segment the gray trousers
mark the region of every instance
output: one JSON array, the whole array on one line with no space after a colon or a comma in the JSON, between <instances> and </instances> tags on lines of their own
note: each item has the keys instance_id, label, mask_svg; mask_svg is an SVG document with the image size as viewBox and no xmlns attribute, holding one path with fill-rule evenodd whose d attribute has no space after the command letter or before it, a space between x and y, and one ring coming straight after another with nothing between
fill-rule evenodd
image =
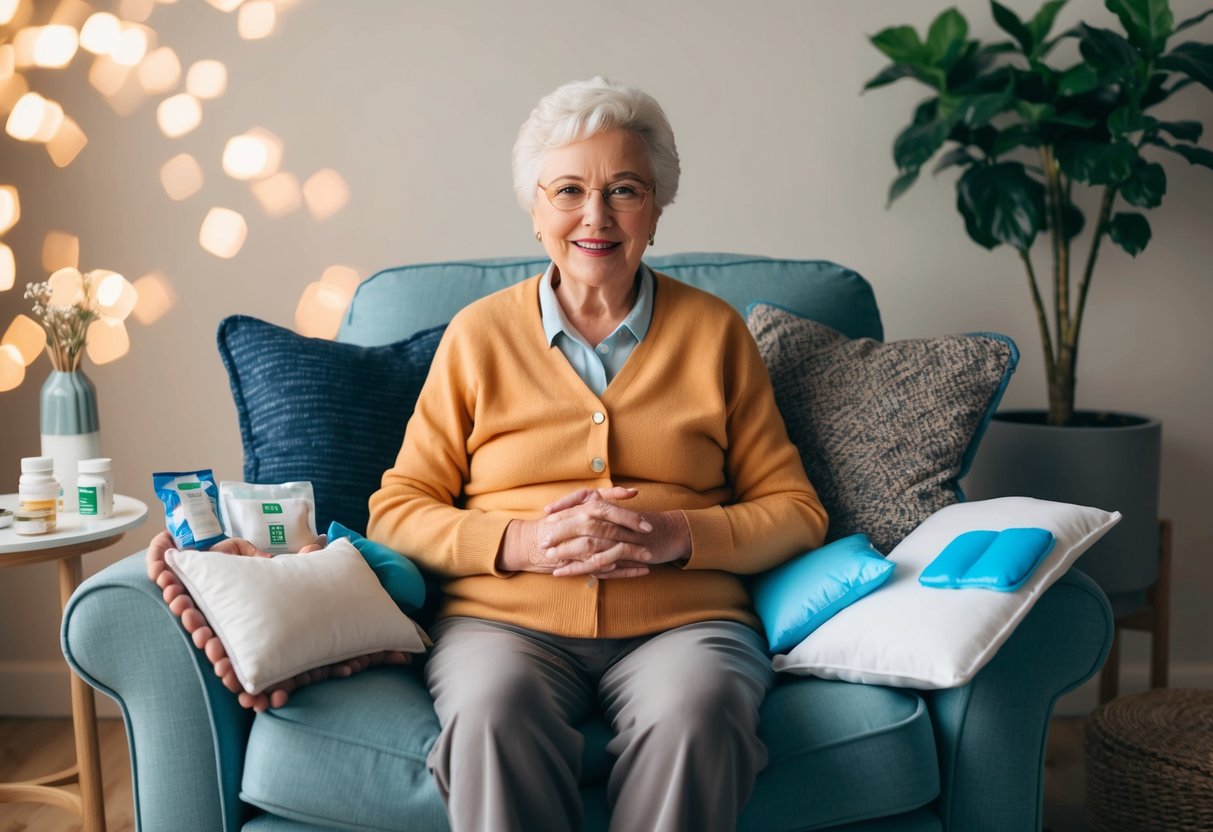
<instances>
[{"instance_id":1,"label":"gray trousers","mask_svg":"<svg viewBox=\"0 0 1213 832\"><path fill-rule=\"evenodd\" d=\"M424 670L442 729L427 762L447 806L453 832L555 832L581 829L583 818L579 782L583 737L573 726L600 710L616 732L607 749L616 759L606 788L612 811L610 829L616 832L656 832L732 830L768 757L757 735L759 708L774 679L762 636L743 624L721 620L692 624L650 636L626 639L569 639L475 618L456 617L442 620L429 631L436 644Z\"/></svg>"}]
</instances>

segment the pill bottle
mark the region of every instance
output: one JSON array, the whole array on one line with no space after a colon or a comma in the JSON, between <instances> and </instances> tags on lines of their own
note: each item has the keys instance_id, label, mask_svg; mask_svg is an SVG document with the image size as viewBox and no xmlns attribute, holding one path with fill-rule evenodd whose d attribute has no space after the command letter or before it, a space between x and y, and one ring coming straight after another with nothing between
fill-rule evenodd
<instances>
[{"instance_id":1,"label":"pill bottle","mask_svg":"<svg viewBox=\"0 0 1213 832\"><path fill-rule=\"evenodd\" d=\"M18 532L28 534L38 534L51 531L56 527L58 502L60 491L60 484L53 474L54 460L49 457L28 457L21 460L22 471L18 486L19 508L14 518L14 527L24 525L26 530ZM22 524L23 513L30 522Z\"/></svg>"},{"instance_id":2,"label":"pill bottle","mask_svg":"<svg viewBox=\"0 0 1213 832\"><path fill-rule=\"evenodd\" d=\"M82 516L101 517L110 517L113 513L113 500L114 494L111 458L94 458L78 461L78 470L77 489L79 501L79 512Z\"/></svg>"}]
</instances>

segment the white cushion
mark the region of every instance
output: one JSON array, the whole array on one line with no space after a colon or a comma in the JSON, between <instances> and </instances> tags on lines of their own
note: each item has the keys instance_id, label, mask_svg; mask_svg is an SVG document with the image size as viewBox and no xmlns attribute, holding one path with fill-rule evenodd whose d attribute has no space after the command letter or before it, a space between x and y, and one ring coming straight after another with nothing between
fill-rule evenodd
<instances>
[{"instance_id":1,"label":"white cushion","mask_svg":"<svg viewBox=\"0 0 1213 832\"><path fill-rule=\"evenodd\" d=\"M879 589L836 614L785 655L774 656L773 665L777 671L862 683L929 689L964 686L989 661L1042 594L1084 552L1120 520L1121 514L1088 507L1021 497L1004 498L955 504L937 511L905 538L888 556L896 565L892 578ZM1039 527L1053 532L1057 544L1024 584L1015 592L994 592L978 589L941 589L924 587L917 581L924 568L959 534L977 530L1002 530L1015 527Z\"/></svg>"},{"instance_id":2,"label":"white cushion","mask_svg":"<svg viewBox=\"0 0 1213 832\"><path fill-rule=\"evenodd\" d=\"M304 554L283 554L272 558L248 557L206 551L169 549L164 556L168 567L176 574L224 646L240 684L250 695L313 668L380 651L424 652L425 646L416 624L397 607L356 548L347 539L338 539L322 550Z\"/></svg>"}]
</instances>

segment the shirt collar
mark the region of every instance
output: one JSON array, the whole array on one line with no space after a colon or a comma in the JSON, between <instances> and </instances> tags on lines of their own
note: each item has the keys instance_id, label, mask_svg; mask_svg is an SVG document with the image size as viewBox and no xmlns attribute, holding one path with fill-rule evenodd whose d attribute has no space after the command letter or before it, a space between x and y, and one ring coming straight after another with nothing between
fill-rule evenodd
<instances>
[{"instance_id":1,"label":"shirt collar","mask_svg":"<svg viewBox=\"0 0 1213 832\"><path fill-rule=\"evenodd\" d=\"M558 335L562 334L579 341L585 341L569 323L557 298L552 283L556 267L551 262L540 280L539 295L543 327L549 346L553 344ZM634 306L615 331L626 328L639 344L645 336L652 321L654 287L654 279L648 267L642 263L638 268L640 287Z\"/></svg>"}]
</instances>

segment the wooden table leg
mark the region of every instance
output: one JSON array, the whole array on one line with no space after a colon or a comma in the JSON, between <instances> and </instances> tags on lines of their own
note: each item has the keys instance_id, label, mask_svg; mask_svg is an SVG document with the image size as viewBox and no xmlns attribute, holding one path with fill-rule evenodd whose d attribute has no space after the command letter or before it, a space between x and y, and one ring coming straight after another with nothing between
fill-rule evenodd
<instances>
[{"instance_id":1,"label":"wooden table leg","mask_svg":"<svg viewBox=\"0 0 1213 832\"><path fill-rule=\"evenodd\" d=\"M94 693L91 687L73 672L70 676L73 721L84 832L106 832L99 744L97 730ZM62 605L65 609L68 601L82 579L82 558L78 555L59 560L59 582Z\"/></svg>"}]
</instances>

